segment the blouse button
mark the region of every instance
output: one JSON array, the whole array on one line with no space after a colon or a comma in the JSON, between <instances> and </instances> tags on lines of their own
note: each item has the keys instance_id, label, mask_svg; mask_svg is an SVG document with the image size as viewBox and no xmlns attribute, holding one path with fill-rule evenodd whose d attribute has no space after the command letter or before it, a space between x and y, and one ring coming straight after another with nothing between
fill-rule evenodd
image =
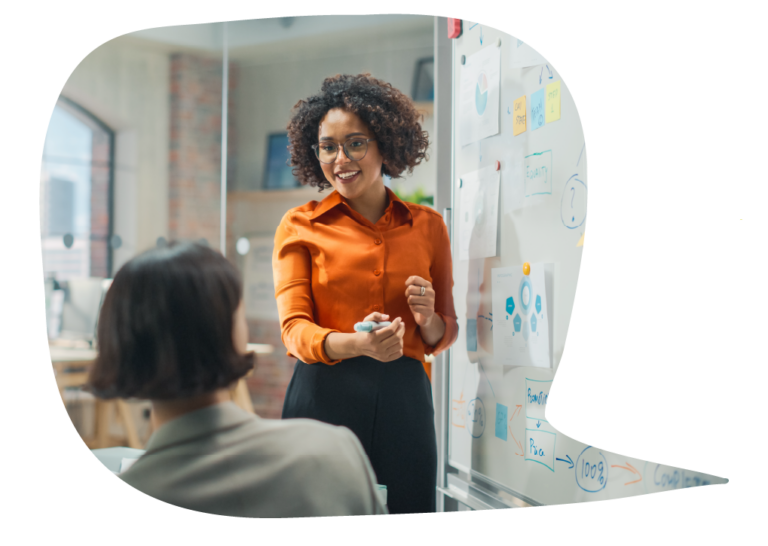
<instances>
[{"instance_id":1,"label":"blouse button","mask_svg":"<svg viewBox=\"0 0 768 546\"><path fill-rule=\"evenodd\" d=\"M377 239L374 241L376 245L380 245L382 243L381 239Z\"/></svg>"},{"instance_id":2,"label":"blouse button","mask_svg":"<svg viewBox=\"0 0 768 546\"><path fill-rule=\"evenodd\" d=\"M378 311L380 310L380 306L378 305L374 305L373 308L374 311Z\"/></svg>"},{"instance_id":3,"label":"blouse button","mask_svg":"<svg viewBox=\"0 0 768 546\"><path fill-rule=\"evenodd\" d=\"M377 269L378 270L374 270L373 272L375 276L379 276L381 273L381 271Z\"/></svg>"}]
</instances>

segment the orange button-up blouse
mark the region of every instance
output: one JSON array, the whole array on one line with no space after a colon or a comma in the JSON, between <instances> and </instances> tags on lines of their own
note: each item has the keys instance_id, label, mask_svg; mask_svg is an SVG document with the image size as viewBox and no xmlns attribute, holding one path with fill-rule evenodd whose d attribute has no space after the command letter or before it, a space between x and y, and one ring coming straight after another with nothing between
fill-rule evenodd
<instances>
[{"instance_id":1,"label":"orange button-up blouse","mask_svg":"<svg viewBox=\"0 0 768 546\"><path fill-rule=\"evenodd\" d=\"M426 354L437 354L449 347L457 339L458 329L452 294L453 281L449 237L441 215L428 207L403 202L388 188L389 205L380 220L374 224L352 209L338 192L334 191L320 202L312 201L285 214L276 232L273 265L275 289L283 342L291 355L307 363L335 364L324 351L324 339L332 332L353 333L354 325L373 312L388 314L391 321L400 316L405 324L404 355L423 362ZM425 344L405 298L406 280L415 274L431 282L436 293L435 310L447 326L443 337L434 347Z\"/></svg>"}]
</instances>

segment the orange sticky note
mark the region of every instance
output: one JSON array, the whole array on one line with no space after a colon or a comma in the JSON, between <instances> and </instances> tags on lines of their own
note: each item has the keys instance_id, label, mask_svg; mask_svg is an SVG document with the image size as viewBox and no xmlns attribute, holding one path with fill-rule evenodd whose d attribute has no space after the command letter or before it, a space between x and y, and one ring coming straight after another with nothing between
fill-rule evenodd
<instances>
[{"instance_id":1,"label":"orange sticky note","mask_svg":"<svg viewBox=\"0 0 768 546\"><path fill-rule=\"evenodd\" d=\"M513 104L513 135L516 136L526 131L527 126L526 121L527 121L526 114L526 97L524 94L523 96L515 100Z\"/></svg>"}]
</instances>

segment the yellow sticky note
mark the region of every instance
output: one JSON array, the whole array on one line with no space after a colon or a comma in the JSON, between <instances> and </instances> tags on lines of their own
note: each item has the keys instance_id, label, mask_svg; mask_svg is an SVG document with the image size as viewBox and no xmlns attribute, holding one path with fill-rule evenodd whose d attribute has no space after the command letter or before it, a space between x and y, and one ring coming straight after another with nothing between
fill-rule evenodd
<instances>
[{"instance_id":1,"label":"yellow sticky note","mask_svg":"<svg viewBox=\"0 0 768 546\"><path fill-rule=\"evenodd\" d=\"M560 114L561 100L560 96L561 86L560 87L561 81L557 81L546 86L545 122L549 123L560 119Z\"/></svg>"},{"instance_id":2,"label":"yellow sticky note","mask_svg":"<svg viewBox=\"0 0 768 546\"><path fill-rule=\"evenodd\" d=\"M583 247L584 243L584 233L582 233L581 237L577 243L577 247Z\"/></svg>"},{"instance_id":3,"label":"yellow sticky note","mask_svg":"<svg viewBox=\"0 0 768 546\"><path fill-rule=\"evenodd\" d=\"M515 100L513 104L513 135L516 136L526 131L526 97L524 94L523 96Z\"/></svg>"}]
</instances>

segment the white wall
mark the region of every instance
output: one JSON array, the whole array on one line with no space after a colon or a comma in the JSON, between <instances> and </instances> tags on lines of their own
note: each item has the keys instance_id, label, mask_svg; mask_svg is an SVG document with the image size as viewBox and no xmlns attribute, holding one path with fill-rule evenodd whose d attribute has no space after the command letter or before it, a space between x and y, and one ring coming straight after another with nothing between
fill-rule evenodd
<instances>
[{"instance_id":1,"label":"white wall","mask_svg":"<svg viewBox=\"0 0 768 546\"><path fill-rule=\"evenodd\" d=\"M113 253L115 270L136 253L153 246L158 237L168 235L168 166L170 113L169 102L170 63L168 53L154 49L149 45L130 38L118 38L99 47L86 57L75 69L62 90L62 95L74 101L103 121L116 132L114 207L114 232L121 237L124 245Z\"/></svg>"}]
</instances>

